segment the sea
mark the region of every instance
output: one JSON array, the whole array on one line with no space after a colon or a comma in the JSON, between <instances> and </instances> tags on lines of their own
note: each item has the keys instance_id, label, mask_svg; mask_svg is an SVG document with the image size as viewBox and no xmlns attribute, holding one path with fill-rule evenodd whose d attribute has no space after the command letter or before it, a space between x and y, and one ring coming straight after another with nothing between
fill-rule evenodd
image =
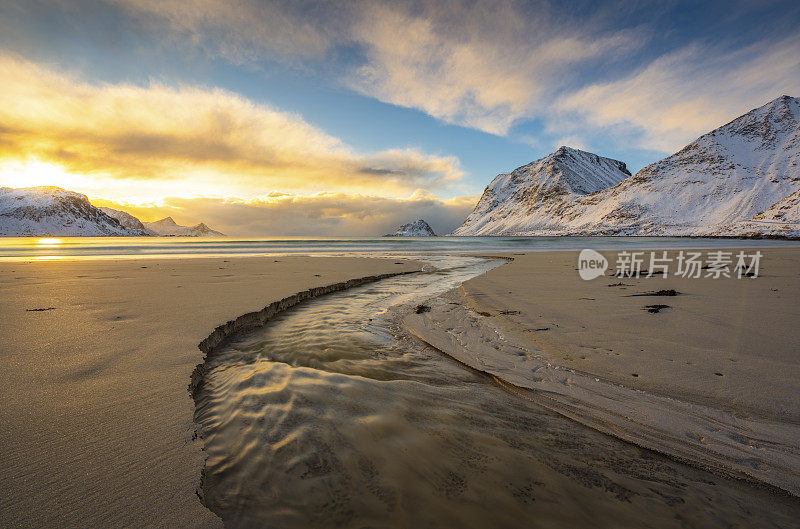
<instances>
[{"instance_id":1,"label":"sea","mask_svg":"<svg viewBox=\"0 0 800 529\"><path fill-rule=\"evenodd\" d=\"M600 250L644 249L653 250L666 249L775 247L800 245L799 240L772 240L750 239L659 237L279 237L257 238L215 237L208 238L186 237L0 237L0 261L152 258L186 258L295 255L332 256L408 256L458 254L517 253L539 251L595 249Z\"/></svg>"}]
</instances>

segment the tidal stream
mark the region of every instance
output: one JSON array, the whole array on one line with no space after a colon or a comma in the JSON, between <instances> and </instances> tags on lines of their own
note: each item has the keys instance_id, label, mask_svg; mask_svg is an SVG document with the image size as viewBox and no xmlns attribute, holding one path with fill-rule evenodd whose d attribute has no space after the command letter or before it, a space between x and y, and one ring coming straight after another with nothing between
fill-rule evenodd
<instances>
[{"instance_id":1,"label":"tidal stream","mask_svg":"<svg viewBox=\"0 0 800 529\"><path fill-rule=\"evenodd\" d=\"M525 399L525 392L509 392L490 377L474 371L403 332L401 317L429 298L458 286L464 281L502 264L500 260L472 257L427 257L429 271L396 277L311 300L281 313L258 331L232 336L210 353L201 390L196 396L196 414L207 457L202 486L203 502L231 528L384 527L434 528L565 527L788 527L800 518L800 506L796 499L690 467L576 424Z\"/></svg>"}]
</instances>

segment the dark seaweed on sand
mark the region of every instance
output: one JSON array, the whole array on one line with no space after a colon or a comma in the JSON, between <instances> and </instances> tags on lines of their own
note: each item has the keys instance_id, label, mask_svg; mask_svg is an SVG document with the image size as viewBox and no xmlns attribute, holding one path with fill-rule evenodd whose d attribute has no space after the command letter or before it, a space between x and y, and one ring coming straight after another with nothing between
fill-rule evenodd
<instances>
[{"instance_id":1,"label":"dark seaweed on sand","mask_svg":"<svg viewBox=\"0 0 800 529\"><path fill-rule=\"evenodd\" d=\"M676 296L681 293L673 289L661 289L663 290L651 291L642 293L638 293L629 295L629 297L646 296Z\"/></svg>"}]
</instances>

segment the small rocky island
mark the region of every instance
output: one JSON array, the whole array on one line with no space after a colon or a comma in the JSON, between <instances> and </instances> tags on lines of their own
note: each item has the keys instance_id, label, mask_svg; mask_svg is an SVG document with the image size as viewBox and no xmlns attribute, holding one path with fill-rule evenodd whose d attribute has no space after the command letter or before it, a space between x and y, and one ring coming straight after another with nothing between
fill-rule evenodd
<instances>
[{"instance_id":1,"label":"small rocky island","mask_svg":"<svg viewBox=\"0 0 800 529\"><path fill-rule=\"evenodd\" d=\"M410 223L400 226L394 233L383 235L389 237L403 236L408 237L415 237L436 236L430 225L424 220L420 219Z\"/></svg>"}]
</instances>

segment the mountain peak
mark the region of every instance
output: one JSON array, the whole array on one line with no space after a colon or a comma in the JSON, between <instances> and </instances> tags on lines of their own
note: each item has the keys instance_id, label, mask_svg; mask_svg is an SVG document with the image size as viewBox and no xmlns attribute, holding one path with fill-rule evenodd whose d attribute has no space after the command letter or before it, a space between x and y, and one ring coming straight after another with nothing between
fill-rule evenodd
<instances>
[{"instance_id":1,"label":"mountain peak","mask_svg":"<svg viewBox=\"0 0 800 529\"><path fill-rule=\"evenodd\" d=\"M166 236L224 236L224 234L209 228L206 224L202 222L196 225L190 227L177 224L171 217L166 217L160 220L152 222L144 223L145 227L153 231L159 235Z\"/></svg>"},{"instance_id":2,"label":"mountain peak","mask_svg":"<svg viewBox=\"0 0 800 529\"><path fill-rule=\"evenodd\" d=\"M550 226L559 222L558 218L567 206L577 198L602 191L618 184L630 175L626 163L562 145L553 153L516 169L510 173L498 175L486 188L474 210L462 225L454 231L453 235L488 235L499 231L508 232L513 226L523 225Z\"/></svg>"},{"instance_id":3,"label":"mountain peak","mask_svg":"<svg viewBox=\"0 0 800 529\"><path fill-rule=\"evenodd\" d=\"M568 146L564 145L558 147L558 148L555 152L550 155L556 157L577 153L592 154L592 153Z\"/></svg>"},{"instance_id":4,"label":"mountain peak","mask_svg":"<svg viewBox=\"0 0 800 529\"><path fill-rule=\"evenodd\" d=\"M564 146L551 155L505 175L500 175L488 186L475 209L461 226L454 231L454 235L564 235L568 234L657 235L690 235L754 233L800 234L797 209L800 186L800 99L783 95L701 136L678 152L647 166L631 178L619 177L628 173L623 163ZM617 175L618 184L607 185L600 176L606 169Z\"/></svg>"},{"instance_id":5,"label":"mountain peak","mask_svg":"<svg viewBox=\"0 0 800 529\"><path fill-rule=\"evenodd\" d=\"M555 156L562 156L568 153L573 150L577 150L570 147L563 145L559 146L557 150L552 154Z\"/></svg>"},{"instance_id":6,"label":"mountain peak","mask_svg":"<svg viewBox=\"0 0 800 529\"><path fill-rule=\"evenodd\" d=\"M766 165L758 162L758 158L764 153L772 151L788 154L795 151L797 145L800 141L800 99L794 97L783 95L734 119L727 123L701 136L674 154L642 169L635 178L639 180L647 180L668 169L675 171L679 168L686 174L702 166L705 173L721 176L729 173L737 167L748 166L752 168L751 176L758 177L770 168ZM772 167L774 171L785 174L788 168Z\"/></svg>"},{"instance_id":7,"label":"mountain peak","mask_svg":"<svg viewBox=\"0 0 800 529\"><path fill-rule=\"evenodd\" d=\"M625 163L614 159L602 157L596 154L590 152L567 146L562 145L553 153L544 159L550 158L561 163L565 163L572 164L572 166L579 165L611 166L629 176L630 174Z\"/></svg>"},{"instance_id":8,"label":"mountain peak","mask_svg":"<svg viewBox=\"0 0 800 529\"><path fill-rule=\"evenodd\" d=\"M754 110L756 111L762 108L772 108L779 107L788 108L795 107L800 105L800 98L794 97L787 95L782 95L760 107Z\"/></svg>"},{"instance_id":9,"label":"mountain peak","mask_svg":"<svg viewBox=\"0 0 800 529\"><path fill-rule=\"evenodd\" d=\"M583 195L590 194L615 185L630 174L624 162L607 158L585 151L562 145L556 151L545 157L518 168L507 175L499 175L490 185L496 189L497 185L534 187L540 192Z\"/></svg>"},{"instance_id":10,"label":"mountain peak","mask_svg":"<svg viewBox=\"0 0 800 529\"><path fill-rule=\"evenodd\" d=\"M0 235L25 236L120 236L143 235L143 231L126 228L117 220L91 204L85 195L53 186L41 186L26 188L0 188Z\"/></svg>"},{"instance_id":11,"label":"mountain peak","mask_svg":"<svg viewBox=\"0 0 800 529\"><path fill-rule=\"evenodd\" d=\"M431 236L435 236L435 233L426 221L422 219L419 219L415 221L401 226L392 234L388 234L384 236L407 236L412 237Z\"/></svg>"},{"instance_id":12,"label":"mountain peak","mask_svg":"<svg viewBox=\"0 0 800 529\"><path fill-rule=\"evenodd\" d=\"M721 131L728 131L750 136L769 136L795 128L798 120L800 120L800 99L794 97L783 95L759 107L754 109L711 132L712 135Z\"/></svg>"}]
</instances>

